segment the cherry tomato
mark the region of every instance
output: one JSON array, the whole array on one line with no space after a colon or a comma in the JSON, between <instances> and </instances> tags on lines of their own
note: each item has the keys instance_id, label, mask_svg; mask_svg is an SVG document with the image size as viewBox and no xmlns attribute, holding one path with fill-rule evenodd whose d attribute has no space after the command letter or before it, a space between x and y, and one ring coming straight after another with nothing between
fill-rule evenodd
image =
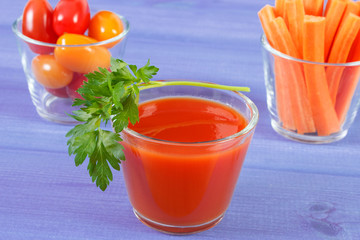
<instances>
[{"instance_id":1,"label":"cherry tomato","mask_svg":"<svg viewBox=\"0 0 360 240\"><path fill-rule=\"evenodd\" d=\"M123 24L121 20L115 13L108 11L100 11L93 16L90 22L88 33L89 36L99 41L103 41L114 37L122 33L124 29L124 28ZM117 44L120 40L113 43L110 43L105 46L108 48L110 48Z\"/></svg>"},{"instance_id":2,"label":"cherry tomato","mask_svg":"<svg viewBox=\"0 0 360 240\"><path fill-rule=\"evenodd\" d=\"M91 46L69 47L63 46L65 47L56 47L54 51L55 57L58 62L65 67L75 72L83 73L87 73L92 72L99 69L97 67L107 68L110 66L110 62L111 54L105 47L99 46ZM77 34L65 34L58 38L57 44L62 45L72 45L87 44L96 43L96 40L86 36Z\"/></svg>"},{"instance_id":3,"label":"cherry tomato","mask_svg":"<svg viewBox=\"0 0 360 240\"><path fill-rule=\"evenodd\" d=\"M57 39L57 36L53 30L52 27L53 10L51 6L47 0L29 0L26 5L23 12L22 29L22 33L26 36L39 41L50 43L55 43ZM33 44L29 44L29 45L33 52L40 54L46 54L52 52L54 48L48 47L40 46Z\"/></svg>"},{"instance_id":4,"label":"cherry tomato","mask_svg":"<svg viewBox=\"0 0 360 240\"><path fill-rule=\"evenodd\" d=\"M56 6L54 10L53 19L53 29L59 37L65 33L70 33L83 34L89 26L90 18L90 11L89 6L87 0L60 0Z\"/></svg>"},{"instance_id":5,"label":"cherry tomato","mask_svg":"<svg viewBox=\"0 0 360 240\"><path fill-rule=\"evenodd\" d=\"M45 87L55 89L64 87L70 83L73 77L73 72L67 69L58 63L53 55L37 55L32 61L32 70L37 81Z\"/></svg>"},{"instance_id":6,"label":"cherry tomato","mask_svg":"<svg viewBox=\"0 0 360 240\"><path fill-rule=\"evenodd\" d=\"M66 87L58 88L57 89L49 88L45 87L46 90L53 95L61 98L67 98L69 97L67 91L66 92Z\"/></svg>"},{"instance_id":7,"label":"cherry tomato","mask_svg":"<svg viewBox=\"0 0 360 240\"><path fill-rule=\"evenodd\" d=\"M88 79L83 75L85 74L74 74L74 77L72 81L66 88L67 93L69 97L73 99L78 98L83 99L79 93L76 91L83 85L84 81L88 81Z\"/></svg>"}]
</instances>

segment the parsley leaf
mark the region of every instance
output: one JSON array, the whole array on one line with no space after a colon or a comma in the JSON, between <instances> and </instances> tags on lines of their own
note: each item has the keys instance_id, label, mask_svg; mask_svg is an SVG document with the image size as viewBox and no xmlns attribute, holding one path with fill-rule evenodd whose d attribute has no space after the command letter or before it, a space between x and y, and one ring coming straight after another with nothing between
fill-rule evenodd
<instances>
[{"instance_id":1,"label":"parsley leaf","mask_svg":"<svg viewBox=\"0 0 360 240\"><path fill-rule=\"evenodd\" d=\"M133 125L139 120L138 103L139 88L135 85L148 83L150 78L157 73L158 68L150 65L150 61L143 67L139 69L130 66L122 60L111 58L111 64L110 71L105 68L99 68L99 70L85 75L88 79L78 91L83 99L75 99L73 106L83 106L80 110L74 111L71 116L78 121L83 123L76 126L65 135L69 138L67 142L69 155L75 154L75 165L78 166L84 163L85 159L89 158L88 169L89 173L92 179L100 189L105 190L113 178L113 176L110 166L116 170L120 171L120 161L125 159L123 151L123 147L120 143L122 140L118 133L128 126L130 121ZM112 122L115 133L101 129L101 123L107 124L109 120Z\"/></svg>"}]
</instances>

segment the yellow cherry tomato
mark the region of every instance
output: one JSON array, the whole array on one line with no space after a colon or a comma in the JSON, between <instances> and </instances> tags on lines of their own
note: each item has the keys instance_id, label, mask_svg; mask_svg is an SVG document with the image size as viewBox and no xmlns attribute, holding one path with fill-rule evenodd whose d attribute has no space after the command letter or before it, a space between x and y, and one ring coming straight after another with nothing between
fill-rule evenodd
<instances>
[{"instance_id":1,"label":"yellow cherry tomato","mask_svg":"<svg viewBox=\"0 0 360 240\"><path fill-rule=\"evenodd\" d=\"M72 80L73 76L73 72L64 67L56 61L54 55L37 55L32 61L31 67L34 75L37 81L42 85L47 88L56 89L64 87L69 84Z\"/></svg>"},{"instance_id":2,"label":"yellow cherry tomato","mask_svg":"<svg viewBox=\"0 0 360 240\"><path fill-rule=\"evenodd\" d=\"M56 60L62 65L71 70L75 72L83 73L87 73L92 72L99 69L98 67L106 68L110 67L110 62L111 54L105 47L101 46L81 46L77 47L66 45L79 45L96 43L97 41L94 39L83 35L77 34L68 34L66 33L59 37L56 44L60 45L64 45L64 47L56 47L54 52Z\"/></svg>"},{"instance_id":3,"label":"yellow cherry tomato","mask_svg":"<svg viewBox=\"0 0 360 240\"><path fill-rule=\"evenodd\" d=\"M89 37L91 37L99 41L102 41L107 40L116 36L122 33L124 29L124 28L123 24L121 20L115 13L108 11L100 11L94 15L91 20L89 26L88 33ZM107 48L110 48L117 44L120 40L107 44L106 45Z\"/></svg>"}]
</instances>

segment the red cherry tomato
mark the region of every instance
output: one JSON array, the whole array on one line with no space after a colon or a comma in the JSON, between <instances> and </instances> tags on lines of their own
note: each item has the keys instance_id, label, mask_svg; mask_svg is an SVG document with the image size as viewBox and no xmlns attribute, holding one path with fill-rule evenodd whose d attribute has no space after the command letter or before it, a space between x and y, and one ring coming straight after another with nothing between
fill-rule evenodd
<instances>
[{"instance_id":1,"label":"red cherry tomato","mask_svg":"<svg viewBox=\"0 0 360 240\"><path fill-rule=\"evenodd\" d=\"M39 41L50 43L55 43L57 39L57 36L53 30L52 27L53 10L51 6L47 0L29 0L26 5L23 12L22 29L22 33L26 36ZM54 48L41 46L33 44L29 44L29 45L33 52L40 54L46 54L52 52Z\"/></svg>"},{"instance_id":2,"label":"red cherry tomato","mask_svg":"<svg viewBox=\"0 0 360 240\"><path fill-rule=\"evenodd\" d=\"M92 72L99 69L97 67L107 68L110 66L110 62L111 54L105 47L99 46L90 46L68 47L64 45L76 45L96 43L96 40L86 36L77 34L65 34L58 38L57 44L65 46L63 47L56 47L54 51L55 57L58 62L65 67L75 72L83 73L87 73Z\"/></svg>"},{"instance_id":3,"label":"red cherry tomato","mask_svg":"<svg viewBox=\"0 0 360 240\"><path fill-rule=\"evenodd\" d=\"M84 81L88 81L88 79L83 75L85 74L74 74L74 77L72 81L66 88L67 93L70 98L73 99L78 98L83 99L79 93L76 91L83 85Z\"/></svg>"},{"instance_id":4,"label":"red cherry tomato","mask_svg":"<svg viewBox=\"0 0 360 240\"><path fill-rule=\"evenodd\" d=\"M90 22L88 33L89 36L99 41L103 41L114 37L122 33L124 29L124 28L123 24L121 20L115 13L108 11L100 11L93 16ZM108 48L110 48L117 44L120 40L113 43L110 43L105 46Z\"/></svg>"},{"instance_id":5,"label":"red cherry tomato","mask_svg":"<svg viewBox=\"0 0 360 240\"><path fill-rule=\"evenodd\" d=\"M54 10L53 19L53 28L57 35L60 36L65 33L70 33L83 34L89 26L90 18L90 11L89 6L87 0L60 0L56 6Z\"/></svg>"},{"instance_id":6,"label":"red cherry tomato","mask_svg":"<svg viewBox=\"0 0 360 240\"><path fill-rule=\"evenodd\" d=\"M66 87L59 88L55 89L45 87L46 90L53 95L61 98L67 98L69 97L67 91L66 92Z\"/></svg>"},{"instance_id":7,"label":"red cherry tomato","mask_svg":"<svg viewBox=\"0 0 360 240\"><path fill-rule=\"evenodd\" d=\"M34 75L36 79L39 83L45 87L55 89L64 87L70 83L73 77L73 72L67 69L58 63L53 55L37 55L32 61L31 67Z\"/></svg>"}]
</instances>

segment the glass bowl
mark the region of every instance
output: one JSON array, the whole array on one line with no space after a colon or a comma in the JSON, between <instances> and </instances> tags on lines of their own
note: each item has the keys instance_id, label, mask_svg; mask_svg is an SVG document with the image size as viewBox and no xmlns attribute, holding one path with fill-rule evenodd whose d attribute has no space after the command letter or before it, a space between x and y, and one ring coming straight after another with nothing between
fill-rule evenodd
<instances>
[{"instance_id":1,"label":"glass bowl","mask_svg":"<svg viewBox=\"0 0 360 240\"><path fill-rule=\"evenodd\" d=\"M278 51L271 47L264 34L261 39L263 58L264 75L267 97L267 104L271 119L271 125L274 130L281 135L289 139L305 143L317 144L330 143L343 139L347 134L357 114L360 104L360 62L353 62L337 64L333 63L325 63L306 61L289 56Z\"/></svg>"},{"instance_id":2,"label":"glass bowl","mask_svg":"<svg viewBox=\"0 0 360 240\"><path fill-rule=\"evenodd\" d=\"M87 78L83 75L98 69L98 67L110 67L110 56L117 58L122 58L125 52L126 42L130 27L129 23L125 17L118 15L123 24L124 28L122 33L110 39L103 41L88 44L76 45L61 45L48 43L35 40L26 36L22 32L22 17L17 18L12 25L12 29L17 38L18 47L31 98L37 112L42 118L55 122L69 125L77 121L67 115L78 109L72 106L73 99L80 96L76 91Z\"/></svg>"},{"instance_id":3,"label":"glass bowl","mask_svg":"<svg viewBox=\"0 0 360 240\"><path fill-rule=\"evenodd\" d=\"M139 103L175 97L186 98L195 98L219 103L231 107L243 116L247 123L243 129L230 136L210 141L196 142L178 142L158 139L146 136L128 128L124 129L121 134L126 160L121 163L128 194L136 217L146 225L162 232L173 234L189 234L204 231L216 225L223 217L230 203L245 157L259 118L257 107L249 98L238 92L192 86L166 86L141 90ZM154 129L162 127L154 121ZM204 112L213 110L204 108Z\"/></svg>"}]
</instances>

